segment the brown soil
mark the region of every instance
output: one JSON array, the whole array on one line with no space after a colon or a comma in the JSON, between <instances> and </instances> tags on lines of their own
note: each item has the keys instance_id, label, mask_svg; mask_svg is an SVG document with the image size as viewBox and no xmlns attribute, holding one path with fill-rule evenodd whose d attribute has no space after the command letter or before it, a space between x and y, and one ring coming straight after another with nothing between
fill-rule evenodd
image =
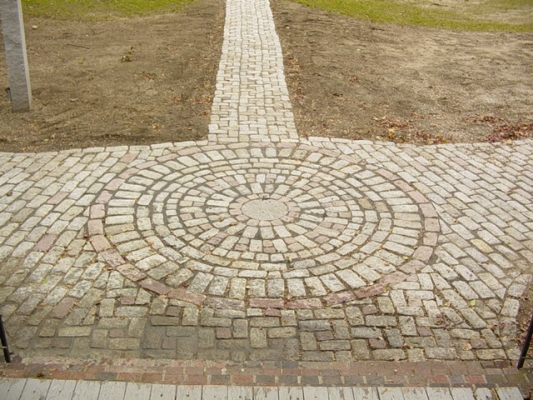
<instances>
[{"instance_id":1,"label":"brown soil","mask_svg":"<svg viewBox=\"0 0 533 400\"><path fill-rule=\"evenodd\" d=\"M273 0L272 5L285 56L287 81L290 88L299 133L303 136L322 136L418 143L492 141L533 135L533 34L456 32L376 24L327 13L284 0ZM221 47L224 6L222 0L197 0L182 13L102 22L63 21L31 18L26 21L27 40L34 104L32 113L12 113L8 99L0 91L0 151L48 151L68 148L197 140L205 137ZM8 86L3 57L0 52L0 89Z\"/></svg>"},{"instance_id":2,"label":"brown soil","mask_svg":"<svg viewBox=\"0 0 533 400\"><path fill-rule=\"evenodd\" d=\"M206 136L212 97L223 37L224 7L222 0L198 0L181 13L130 19L96 22L86 22L28 18L25 22L26 35L33 99L32 113L11 113L11 104L3 92L8 85L3 52L0 55L0 151L46 151L82 147L121 145L135 145L203 139Z\"/></svg>"},{"instance_id":3,"label":"brown soil","mask_svg":"<svg viewBox=\"0 0 533 400\"><path fill-rule=\"evenodd\" d=\"M533 34L459 32L371 23L323 12L283 0L273 0L276 24L283 48L286 66L286 73L294 107L298 130L301 136L321 136L420 143L489 141L520 138L525 135L533 135Z\"/></svg>"}]
</instances>

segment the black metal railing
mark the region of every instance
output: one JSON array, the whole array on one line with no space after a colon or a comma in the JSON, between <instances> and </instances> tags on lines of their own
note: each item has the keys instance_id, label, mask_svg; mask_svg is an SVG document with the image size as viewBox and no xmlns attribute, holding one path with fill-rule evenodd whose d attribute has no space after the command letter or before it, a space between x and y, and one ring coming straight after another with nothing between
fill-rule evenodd
<instances>
[{"instance_id":1,"label":"black metal railing","mask_svg":"<svg viewBox=\"0 0 533 400\"><path fill-rule=\"evenodd\" d=\"M5 362L10 363L11 361L11 357L8 346L7 339L2 319L2 317L0 314L0 338L1 346L3 351Z\"/></svg>"},{"instance_id":2,"label":"black metal railing","mask_svg":"<svg viewBox=\"0 0 533 400\"><path fill-rule=\"evenodd\" d=\"M533 315L532 315L527 332L525 340L523 344L520 356L517 367L518 369L522 368L527 355L528 350L530 345L531 339L533 335Z\"/></svg>"}]
</instances>

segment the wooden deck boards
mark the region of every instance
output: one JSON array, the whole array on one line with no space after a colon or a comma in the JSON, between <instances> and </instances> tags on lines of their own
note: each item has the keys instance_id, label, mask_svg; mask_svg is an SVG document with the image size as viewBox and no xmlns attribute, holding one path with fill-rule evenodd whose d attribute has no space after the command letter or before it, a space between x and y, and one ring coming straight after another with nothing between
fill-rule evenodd
<instances>
[{"instance_id":1,"label":"wooden deck boards","mask_svg":"<svg viewBox=\"0 0 533 400\"><path fill-rule=\"evenodd\" d=\"M140 400L223 400L227 399L236 400L523 400L520 390L514 387L492 389L484 388L475 389L467 388L384 387L273 387L227 386L206 385L202 386L183 386L126 382L94 381L78 381L1 378L0 383L0 399L8 400Z\"/></svg>"}]
</instances>

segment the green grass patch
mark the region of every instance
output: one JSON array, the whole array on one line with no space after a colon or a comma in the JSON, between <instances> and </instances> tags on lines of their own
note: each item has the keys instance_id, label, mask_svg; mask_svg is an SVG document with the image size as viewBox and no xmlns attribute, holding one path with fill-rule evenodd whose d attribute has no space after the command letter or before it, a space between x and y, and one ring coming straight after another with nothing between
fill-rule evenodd
<instances>
[{"instance_id":1,"label":"green grass patch","mask_svg":"<svg viewBox=\"0 0 533 400\"><path fill-rule=\"evenodd\" d=\"M25 15L51 18L62 19L96 20L148 15L155 14L170 13L180 11L188 4L192 3L195 0L22 0L23 11Z\"/></svg>"},{"instance_id":2,"label":"green grass patch","mask_svg":"<svg viewBox=\"0 0 533 400\"><path fill-rule=\"evenodd\" d=\"M457 30L484 31L500 31L533 32L533 0L487 0L475 1L461 0L451 6L449 1L440 4L438 0L331 0L292 0L308 6L356 18L383 23L392 23L400 25L410 25Z\"/></svg>"}]
</instances>

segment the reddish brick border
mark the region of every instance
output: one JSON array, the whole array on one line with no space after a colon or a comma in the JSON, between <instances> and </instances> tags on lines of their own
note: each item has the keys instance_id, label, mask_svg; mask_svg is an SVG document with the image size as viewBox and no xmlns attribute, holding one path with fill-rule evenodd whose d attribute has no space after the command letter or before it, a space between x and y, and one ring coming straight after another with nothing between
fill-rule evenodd
<instances>
[{"instance_id":1,"label":"reddish brick border","mask_svg":"<svg viewBox=\"0 0 533 400\"><path fill-rule=\"evenodd\" d=\"M525 368L519 371L510 361L435 361L413 362L401 361L397 362L375 361L353 362L326 362L256 361L239 363L224 361L196 360L155 360L147 359L85 360L52 357L48 358L15 359L11 364L0 365L0 376L12 378L34 378L80 380L132 381L142 383L151 383L197 385L213 384L218 385L275 386L396 386L423 387L437 386L452 387L498 387L515 386L519 387L525 398L530 398L530 394L533 390L533 369Z\"/></svg>"}]
</instances>

